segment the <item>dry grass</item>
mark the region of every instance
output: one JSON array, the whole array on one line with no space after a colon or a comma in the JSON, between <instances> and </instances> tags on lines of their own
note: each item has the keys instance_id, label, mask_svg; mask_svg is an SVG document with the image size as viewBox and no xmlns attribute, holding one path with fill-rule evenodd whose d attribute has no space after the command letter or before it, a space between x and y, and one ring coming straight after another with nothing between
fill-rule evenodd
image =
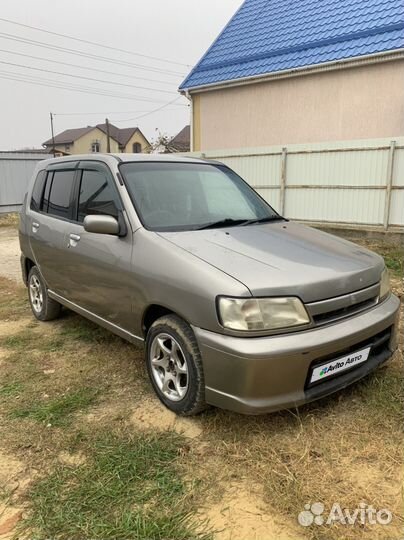
<instances>
[{"instance_id":1,"label":"dry grass","mask_svg":"<svg viewBox=\"0 0 404 540\"><path fill-rule=\"evenodd\" d=\"M178 421L161 407L152 395L142 360L144 352L66 310L61 319L50 323L37 323L30 314L25 290L0 277L0 446L1 456L11 456L23 464L24 473L17 473L18 489L5 487L4 496L17 508L27 508L29 520L22 523L39 531L38 538L61 531L60 537L94 538L105 524L94 510L89 519L94 527L90 534L70 527L68 506L54 503L64 492L75 508L81 508L81 492L67 487L82 477L69 473L72 467L82 467L83 476L93 482L108 476L108 468L99 473L90 465L103 459L96 446L112 433L121 447L139 437L168 433L167 448L177 448L174 469L164 465L161 478L171 478L174 484L166 490L180 486L180 499L193 521L211 517L214 528L233 527L231 540L246 540L245 517L252 537L261 540L309 538L315 540L401 538L403 525L401 499L404 418L402 356L398 355L392 362L369 378L331 397L293 411L287 411L259 417L245 417L224 411L212 410L195 419ZM328 511L334 502L353 510L363 501L379 509L387 508L395 514L390 526L313 526L306 529L297 525L297 516L306 503L321 501ZM132 513L129 529L120 521L119 535L134 536L136 530ZM393 269L393 282L397 293L402 294L400 274ZM124 490L119 483L116 487L123 499L131 493L129 483ZM103 538L113 538L116 533L109 523ZM54 528L41 528L41 520L45 515ZM229 531L215 534L216 539L229 540ZM88 496L90 487L80 484L84 498ZM195 529L180 529L182 534L196 535ZM164 438L158 440L158 452L164 452ZM158 539L156 529L143 528ZM145 507L154 509L152 496ZM394 266L397 256L388 251ZM184 433L178 440L173 430ZM46 496L46 491L53 493L53 499ZM227 507L217 506L223 499ZM108 447L112 457L116 451ZM199 529L206 532L203 522Z\"/></svg>"},{"instance_id":2,"label":"dry grass","mask_svg":"<svg viewBox=\"0 0 404 540\"><path fill-rule=\"evenodd\" d=\"M394 244L382 240L361 238L361 239L356 238L354 241L369 249L378 253L384 257L387 266L393 278L401 279L402 281L404 274L404 242L398 242Z\"/></svg>"},{"instance_id":3,"label":"dry grass","mask_svg":"<svg viewBox=\"0 0 404 540\"><path fill-rule=\"evenodd\" d=\"M142 351L66 310L62 319L51 323L39 323L31 317L24 319L23 327L17 323L23 308L28 315L27 291L0 277L0 303L1 307L0 342L0 466L8 467L12 455L24 464L25 473L14 478L18 488L6 482L3 497L16 508L26 508L30 511L19 525L21 532L34 531L35 538L98 538L103 540L121 538L169 538L173 540L208 539L212 536L200 519L194 519L196 512L192 486L188 487L185 468L179 465L188 445L183 437L171 430L134 430L131 415L149 392L142 359ZM0 503L0 524L2 512Z\"/></svg>"},{"instance_id":4,"label":"dry grass","mask_svg":"<svg viewBox=\"0 0 404 540\"><path fill-rule=\"evenodd\" d=\"M18 228L19 222L19 213L15 212L11 213L3 214L0 214L0 227L17 228Z\"/></svg>"}]
</instances>

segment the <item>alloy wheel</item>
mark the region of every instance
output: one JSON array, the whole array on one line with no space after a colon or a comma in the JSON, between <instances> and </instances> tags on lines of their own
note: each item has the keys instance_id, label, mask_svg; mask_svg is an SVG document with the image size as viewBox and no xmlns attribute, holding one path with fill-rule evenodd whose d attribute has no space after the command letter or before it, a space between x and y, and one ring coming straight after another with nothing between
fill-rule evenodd
<instances>
[{"instance_id":1,"label":"alloy wheel","mask_svg":"<svg viewBox=\"0 0 404 540\"><path fill-rule=\"evenodd\" d=\"M170 335L166 333L160 333L153 338L150 349L150 359L151 371L158 388L164 396L172 401L180 401L186 394L188 387L189 380L187 360L181 347L177 341Z\"/></svg>"},{"instance_id":2,"label":"alloy wheel","mask_svg":"<svg viewBox=\"0 0 404 540\"><path fill-rule=\"evenodd\" d=\"M43 293L42 286L40 281L36 275L32 275L30 279L29 286L29 291L31 304L33 308L36 313L41 313L43 306Z\"/></svg>"}]
</instances>

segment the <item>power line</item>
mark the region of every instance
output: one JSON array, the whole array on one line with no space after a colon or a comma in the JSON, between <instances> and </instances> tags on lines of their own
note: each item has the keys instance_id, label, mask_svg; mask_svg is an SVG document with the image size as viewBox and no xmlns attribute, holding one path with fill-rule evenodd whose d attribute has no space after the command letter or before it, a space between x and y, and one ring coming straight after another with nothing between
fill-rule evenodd
<instances>
[{"instance_id":1,"label":"power line","mask_svg":"<svg viewBox=\"0 0 404 540\"><path fill-rule=\"evenodd\" d=\"M0 49L0 52L3 52L32 59L48 62L61 65L102 73L127 78L152 82L169 85L173 84L172 82L160 80L153 79L120 73L85 66L81 66L77 64L74 64L57 60L54 60L38 56L30 55L10 50Z\"/></svg>"},{"instance_id":2,"label":"power line","mask_svg":"<svg viewBox=\"0 0 404 540\"><path fill-rule=\"evenodd\" d=\"M145 99L121 96L117 96L91 91L75 88L71 88L67 87L48 84L41 82L26 80L8 76L5 72L0 72L0 79L4 79L9 80L42 86L51 87L83 93L94 95L97 95L109 97L115 97L119 99L129 99L134 100L147 101ZM155 113L173 104L179 100L183 96L178 96L177 98L169 102L165 103L157 108L150 111L146 112L140 116L133 118L129 119L119 120L121 122L134 121Z\"/></svg>"},{"instance_id":3,"label":"power line","mask_svg":"<svg viewBox=\"0 0 404 540\"><path fill-rule=\"evenodd\" d=\"M135 56L143 57L144 58L173 64L186 67L191 69L193 66L175 61L152 56L139 53L111 46L106 45L101 43L79 38L72 36L52 31L47 30L15 21L0 17L0 21L1 21L16 25L21 27L28 28L41 32L65 38L79 42L87 44L93 45L107 49L116 51Z\"/></svg>"},{"instance_id":4,"label":"power line","mask_svg":"<svg viewBox=\"0 0 404 540\"><path fill-rule=\"evenodd\" d=\"M10 78L17 77L22 81L44 82L47 86L65 89L71 89L86 90L90 92L90 93L106 95L112 97L124 97L152 103L161 102L161 99L150 99L144 96L135 96L128 94L123 94L113 90L109 89L95 88L87 86L77 85L73 83L58 81L35 76L7 71L0 71L0 73L7 75Z\"/></svg>"},{"instance_id":5,"label":"power line","mask_svg":"<svg viewBox=\"0 0 404 540\"><path fill-rule=\"evenodd\" d=\"M139 96L132 96L128 94L123 94L113 93L99 89L95 89L90 87L75 86L70 83L57 84L57 81L53 81L48 79L34 78L31 76L9 72L0 72L1 76L0 78L42 86L67 90L94 95L98 95L108 97L120 99L127 99L133 101L139 101L153 103L162 101L158 99L149 99Z\"/></svg>"},{"instance_id":6,"label":"power line","mask_svg":"<svg viewBox=\"0 0 404 540\"><path fill-rule=\"evenodd\" d=\"M122 122L135 121L160 111L161 110L166 107L173 104L180 99L181 99L182 96L180 96L170 102L144 114L143 115L134 118L124 119L119 120Z\"/></svg>"},{"instance_id":7,"label":"power line","mask_svg":"<svg viewBox=\"0 0 404 540\"><path fill-rule=\"evenodd\" d=\"M175 91L155 89L155 88L146 87L106 80L71 74L56 71L47 69L34 67L0 60L0 64L3 64L11 66L16 67L53 74L61 75L67 77L71 77L90 81L95 82L99 82L109 84L144 90L163 93L171 94L175 93Z\"/></svg>"},{"instance_id":8,"label":"power line","mask_svg":"<svg viewBox=\"0 0 404 540\"><path fill-rule=\"evenodd\" d=\"M104 115L108 114L110 115L121 114L125 114L148 113L153 111L141 110L137 110L135 111L103 111L93 112L95 111L87 112L81 112L59 113L53 113L54 116L78 116L99 115ZM188 107L190 106L184 103L178 103L174 108ZM169 109L174 110L176 109Z\"/></svg>"},{"instance_id":9,"label":"power line","mask_svg":"<svg viewBox=\"0 0 404 540\"><path fill-rule=\"evenodd\" d=\"M156 73L163 73L169 75L180 76L184 76L184 73L180 72L170 71L163 69L154 67L150 67L140 64L136 64L120 60L114 59L77 50L50 44L39 41L21 37L16 35L2 32L0 32L0 36L4 39L6 39L32 45L58 51L65 52L69 54L75 55L109 63L127 66L137 69L139 69Z\"/></svg>"}]
</instances>

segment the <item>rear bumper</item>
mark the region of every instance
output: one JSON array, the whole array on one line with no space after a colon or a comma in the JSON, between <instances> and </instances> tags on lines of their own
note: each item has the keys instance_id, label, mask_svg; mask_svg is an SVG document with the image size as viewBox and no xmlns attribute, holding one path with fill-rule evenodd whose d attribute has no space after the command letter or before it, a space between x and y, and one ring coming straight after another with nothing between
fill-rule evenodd
<instances>
[{"instance_id":1,"label":"rear bumper","mask_svg":"<svg viewBox=\"0 0 404 540\"><path fill-rule=\"evenodd\" d=\"M297 406L328 395L349 385L365 376L391 357L397 347L397 335L400 302L393 294L388 299L370 310L353 317L328 326L285 335L265 337L241 338L219 334L193 327L200 349L204 368L207 402L213 405L245 414L259 414ZM363 348L364 344L372 346L369 358L366 362L309 388L307 386L308 373L314 364L333 359Z\"/></svg>"}]
</instances>

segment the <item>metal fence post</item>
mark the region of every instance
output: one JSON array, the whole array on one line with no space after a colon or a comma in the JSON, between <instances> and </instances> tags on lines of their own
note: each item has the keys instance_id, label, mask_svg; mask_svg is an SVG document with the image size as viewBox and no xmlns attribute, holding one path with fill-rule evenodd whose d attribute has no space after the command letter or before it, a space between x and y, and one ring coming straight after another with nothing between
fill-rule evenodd
<instances>
[{"instance_id":1,"label":"metal fence post","mask_svg":"<svg viewBox=\"0 0 404 540\"><path fill-rule=\"evenodd\" d=\"M395 151L396 141L391 141L389 150L387 170L386 179L386 193L385 197L384 220L384 229L387 230L389 225L390 217L391 199L393 178L394 162L394 157Z\"/></svg>"},{"instance_id":2,"label":"metal fence post","mask_svg":"<svg viewBox=\"0 0 404 540\"><path fill-rule=\"evenodd\" d=\"M287 163L287 147L282 148L281 163L281 167L280 190L280 214L283 216L285 212L286 194L286 181L287 171L286 167Z\"/></svg>"}]
</instances>

